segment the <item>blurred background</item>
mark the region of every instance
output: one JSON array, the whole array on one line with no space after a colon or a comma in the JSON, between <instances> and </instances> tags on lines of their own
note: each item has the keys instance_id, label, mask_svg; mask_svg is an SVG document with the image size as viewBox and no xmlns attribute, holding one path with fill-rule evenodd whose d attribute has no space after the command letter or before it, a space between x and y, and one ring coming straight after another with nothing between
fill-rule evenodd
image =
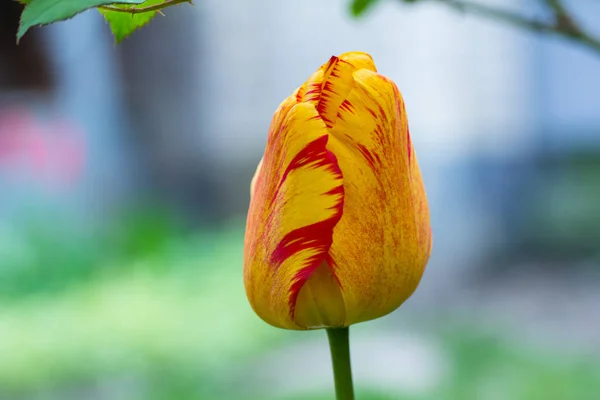
<instances>
[{"instance_id":1,"label":"blurred background","mask_svg":"<svg viewBox=\"0 0 600 400\"><path fill-rule=\"evenodd\" d=\"M32 31L17 48L14 37L21 6L6 0L0 4L0 399L189 400L321 400L334 398L325 332L288 332L267 326L250 310L242 283L242 247L250 179L264 148L270 117L280 102L332 55L351 50L371 52L380 72L394 79L405 97L414 142L429 196L434 236L433 254L419 289L405 305L388 317L352 328L352 353L356 386L361 400L586 400L600 397L600 55L556 38L539 36L497 23L454 13L434 3L415 7L388 0L361 19L351 19L346 0L261 1L257 2L205 0L171 9L117 47L98 11L86 12L69 21ZM570 3L580 20L591 28L600 26L600 2L579 0ZM496 1L528 8L534 2Z\"/></svg>"}]
</instances>

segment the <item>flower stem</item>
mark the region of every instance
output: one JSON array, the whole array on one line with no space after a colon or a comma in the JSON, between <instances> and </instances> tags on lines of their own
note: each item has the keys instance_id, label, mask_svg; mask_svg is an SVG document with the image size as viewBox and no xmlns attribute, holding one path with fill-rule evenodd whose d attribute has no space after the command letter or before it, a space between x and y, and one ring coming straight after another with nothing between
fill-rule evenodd
<instances>
[{"instance_id":1,"label":"flower stem","mask_svg":"<svg viewBox=\"0 0 600 400\"><path fill-rule=\"evenodd\" d=\"M349 328L329 328L327 331L332 359L336 397L337 400L354 400L354 392L353 388L351 367L349 347Z\"/></svg>"}]
</instances>

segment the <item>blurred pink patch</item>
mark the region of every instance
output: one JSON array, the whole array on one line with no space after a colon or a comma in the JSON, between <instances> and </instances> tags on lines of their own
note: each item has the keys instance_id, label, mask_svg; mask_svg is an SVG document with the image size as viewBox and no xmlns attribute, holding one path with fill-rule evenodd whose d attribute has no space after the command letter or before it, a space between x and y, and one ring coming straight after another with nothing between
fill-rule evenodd
<instances>
[{"instance_id":1,"label":"blurred pink patch","mask_svg":"<svg viewBox=\"0 0 600 400\"><path fill-rule=\"evenodd\" d=\"M85 144L82 131L67 121L57 119L42 123L31 111L20 108L0 109L0 172L6 172L9 176L25 174L36 180L53 185L74 184L82 174L84 166Z\"/></svg>"}]
</instances>

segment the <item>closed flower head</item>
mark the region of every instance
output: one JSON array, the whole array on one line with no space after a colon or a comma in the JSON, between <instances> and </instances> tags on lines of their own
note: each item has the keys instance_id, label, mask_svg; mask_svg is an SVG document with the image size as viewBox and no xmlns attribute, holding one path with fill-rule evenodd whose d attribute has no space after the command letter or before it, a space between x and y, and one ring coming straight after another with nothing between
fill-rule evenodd
<instances>
[{"instance_id":1,"label":"closed flower head","mask_svg":"<svg viewBox=\"0 0 600 400\"><path fill-rule=\"evenodd\" d=\"M432 243L428 205L416 155L411 141L403 99L394 82L378 73L371 57L367 53L352 52L333 57L278 107L272 120L265 151L251 184L251 197L245 237L244 274L247 296L255 312L269 324L286 329L305 329L343 327L384 316L399 307L416 289L429 258Z\"/></svg>"}]
</instances>

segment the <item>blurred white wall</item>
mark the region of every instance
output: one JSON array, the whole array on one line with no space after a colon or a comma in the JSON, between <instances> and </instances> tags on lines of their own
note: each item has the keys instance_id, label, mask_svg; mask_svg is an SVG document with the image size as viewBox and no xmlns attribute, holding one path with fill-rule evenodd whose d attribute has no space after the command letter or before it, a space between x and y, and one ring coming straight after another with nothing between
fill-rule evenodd
<instances>
[{"instance_id":1,"label":"blurred white wall","mask_svg":"<svg viewBox=\"0 0 600 400\"><path fill-rule=\"evenodd\" d=\"M124 197L134 189L132 185L135 175L133 168L135 153L129 140L130 134L130 127L123 96L125 89L114 53L114 43L107 24L95 9L78 15L76 18L38 29L45 29L56 76L55 102L49 110L71 122L81 129L84 135L84 156L83 175L74 188L61 202L72 212L74 207L84 212L79 216L90 217L97 221L101 221L107 217L106 213L122 201Z\"/></svg>"}]
</instances>

